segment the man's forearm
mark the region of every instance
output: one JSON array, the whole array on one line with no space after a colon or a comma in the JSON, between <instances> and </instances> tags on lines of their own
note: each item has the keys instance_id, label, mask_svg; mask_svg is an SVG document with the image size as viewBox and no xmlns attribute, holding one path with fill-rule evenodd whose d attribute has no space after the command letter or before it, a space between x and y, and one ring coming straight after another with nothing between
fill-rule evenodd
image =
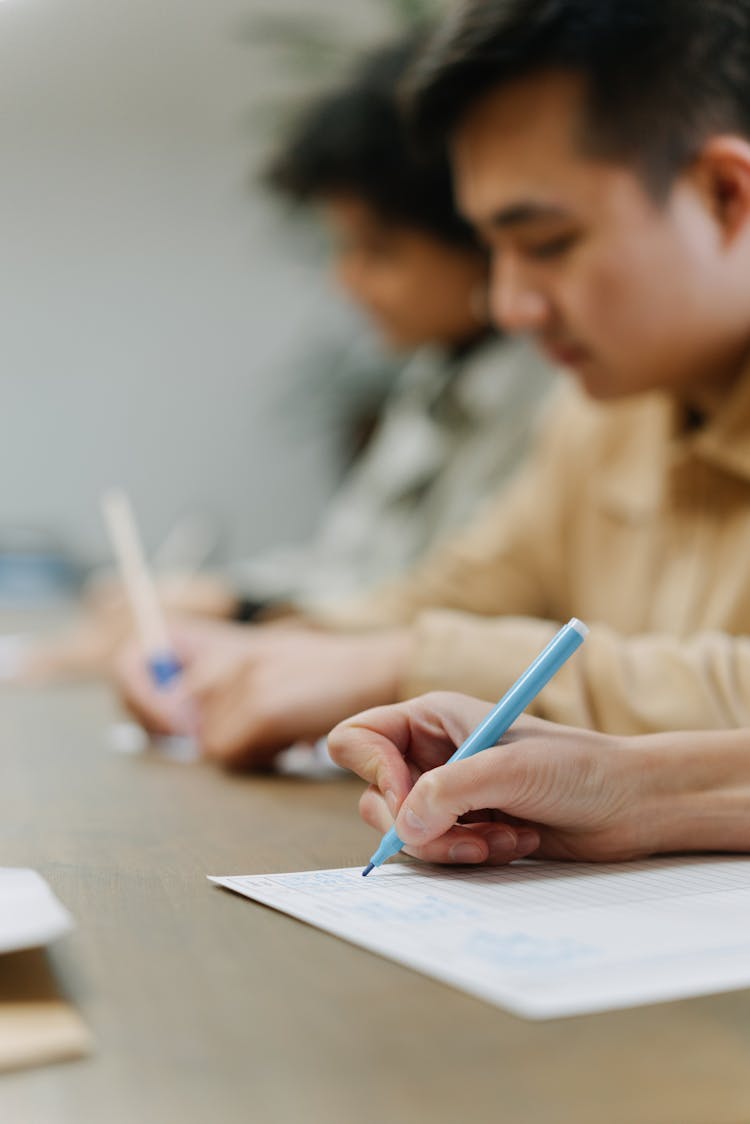
<instances>
[{"instance_id":1,"label":"man's forearm","mask_svg":"<svg viewBox=\"0 0 750 1124\"><path fill-rule=\"evenodd\" d=\"M644 850L654 853L697 851L721 851L750 852L750 729L730 731L662 734L633 740L625 744L635 748L632 768L641 770L641 799L633 810L633 826L643 840Z\"/></svg>"}]
</instances>

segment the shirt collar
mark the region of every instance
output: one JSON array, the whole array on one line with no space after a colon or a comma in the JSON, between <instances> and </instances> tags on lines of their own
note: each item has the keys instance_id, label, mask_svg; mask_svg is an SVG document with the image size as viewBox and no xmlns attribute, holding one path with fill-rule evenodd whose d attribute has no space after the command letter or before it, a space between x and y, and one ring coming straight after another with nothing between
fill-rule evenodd
<instances>
[{"instance_id":1,"label":"shirt collar","mask_svg":"<svg viewBox=\"0 0 750 1124\"><path fill-rule=\"evenodd\" d=\"M699 460L750 483L750 363L734 386L717 400L716 409L700 429L686 430L684 406L673 397L655 392L599 408L611 414L612 442L596 484L608 507L623 517L635 521L651 514L662 505L668 472L689 461Z\"/></svg>"},{"instance_id":2,"label":"shirt collar","mask_svg":"<svg viewBox=\"0 0 750 1124\"><path fill-rule=\"evenodd\" d=\"M738 380L727 394L723 397L712 416L703 428L687 436L685 440L696 455L706 461L745 481L750 481L750 364L748 362Z\"/></svg>"}]
</instances>

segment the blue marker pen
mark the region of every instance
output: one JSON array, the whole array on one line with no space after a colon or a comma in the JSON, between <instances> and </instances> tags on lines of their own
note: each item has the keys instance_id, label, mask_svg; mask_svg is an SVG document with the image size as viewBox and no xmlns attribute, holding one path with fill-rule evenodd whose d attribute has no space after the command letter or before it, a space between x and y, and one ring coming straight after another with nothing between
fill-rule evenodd
<instances>
[{"instance_id":1,"label":"blue marker pen","mask_svg":"<svg viewBox=\"0 0 750 1124\"><path fill-rule=\"evenodd\" d=\"M466 759L498 744L502 737L533 700L582 644L589 632L586 625L574 618L564 626L509 690L484 720L467 738L451 757L448 763ZM364 877L403 849L404 844L393 827L384 836L379 847L362 873Z\"/></svg>"}]
</instances>

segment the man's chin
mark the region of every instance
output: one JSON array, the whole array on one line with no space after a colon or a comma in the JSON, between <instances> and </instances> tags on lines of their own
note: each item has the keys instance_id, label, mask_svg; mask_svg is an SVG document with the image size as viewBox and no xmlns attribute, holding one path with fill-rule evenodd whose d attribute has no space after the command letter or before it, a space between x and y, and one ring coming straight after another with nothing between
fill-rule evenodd
<instances>
[{"instance_id":1,"label":"man's chin","mask_svg":"<svg viewBox=\"0 0 750 1124\"><path fill-rule=\"evenodd\" d=\"M635 392L620 383L612 374L593 364L587 363L579 365L566 367L566 370L588 396L598 401L609 401L626 397Z\"/></svg>"},{"instance_id":2,"label":"man's chin","mask_svg":"<svg viewBox=\"0 0 750 1124\"><path fill-rule=\"evenodd\" d=\"M669 385L652 379L653 371L645 369L640 370L636 367L614 368L598 361L589 354L582 354L565 362L557 361L558 368L572 378L589 397L598 401L614 401L661 390L669 392Z\"/></svg>"},{"instance_id":3,"label":"man's chin","mask_svg":"<svg viewBox=\"0 0 750 1124\"><path fill-rule=\"evenodd\" d=\"M376 330L382 344L386 350L397 356L407 355L416 350L424 343L421 338L414 339L410 335L391 326L386 326L381 322L376 324Z\"/></svg>"}]
</instances>

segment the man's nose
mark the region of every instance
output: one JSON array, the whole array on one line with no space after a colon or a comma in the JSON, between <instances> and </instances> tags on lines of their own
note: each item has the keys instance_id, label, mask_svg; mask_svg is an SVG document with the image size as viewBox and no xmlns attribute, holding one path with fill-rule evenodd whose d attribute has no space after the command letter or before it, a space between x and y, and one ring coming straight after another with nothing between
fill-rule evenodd
<instances>
[{"instance_id":1,"label":"man's nose","mask_svg":"<svg viewBox=\"0 0 750 1124\"><path fill-rule=\"evenodd\" d=\"M499 328L511 333L525 333L538 332L548 325L550 313L550 301L537 285L532 283L521 266L507 257L503 262L494 267L491 284L490 301L492 316Z\"/></svg>"}]
</instances>

